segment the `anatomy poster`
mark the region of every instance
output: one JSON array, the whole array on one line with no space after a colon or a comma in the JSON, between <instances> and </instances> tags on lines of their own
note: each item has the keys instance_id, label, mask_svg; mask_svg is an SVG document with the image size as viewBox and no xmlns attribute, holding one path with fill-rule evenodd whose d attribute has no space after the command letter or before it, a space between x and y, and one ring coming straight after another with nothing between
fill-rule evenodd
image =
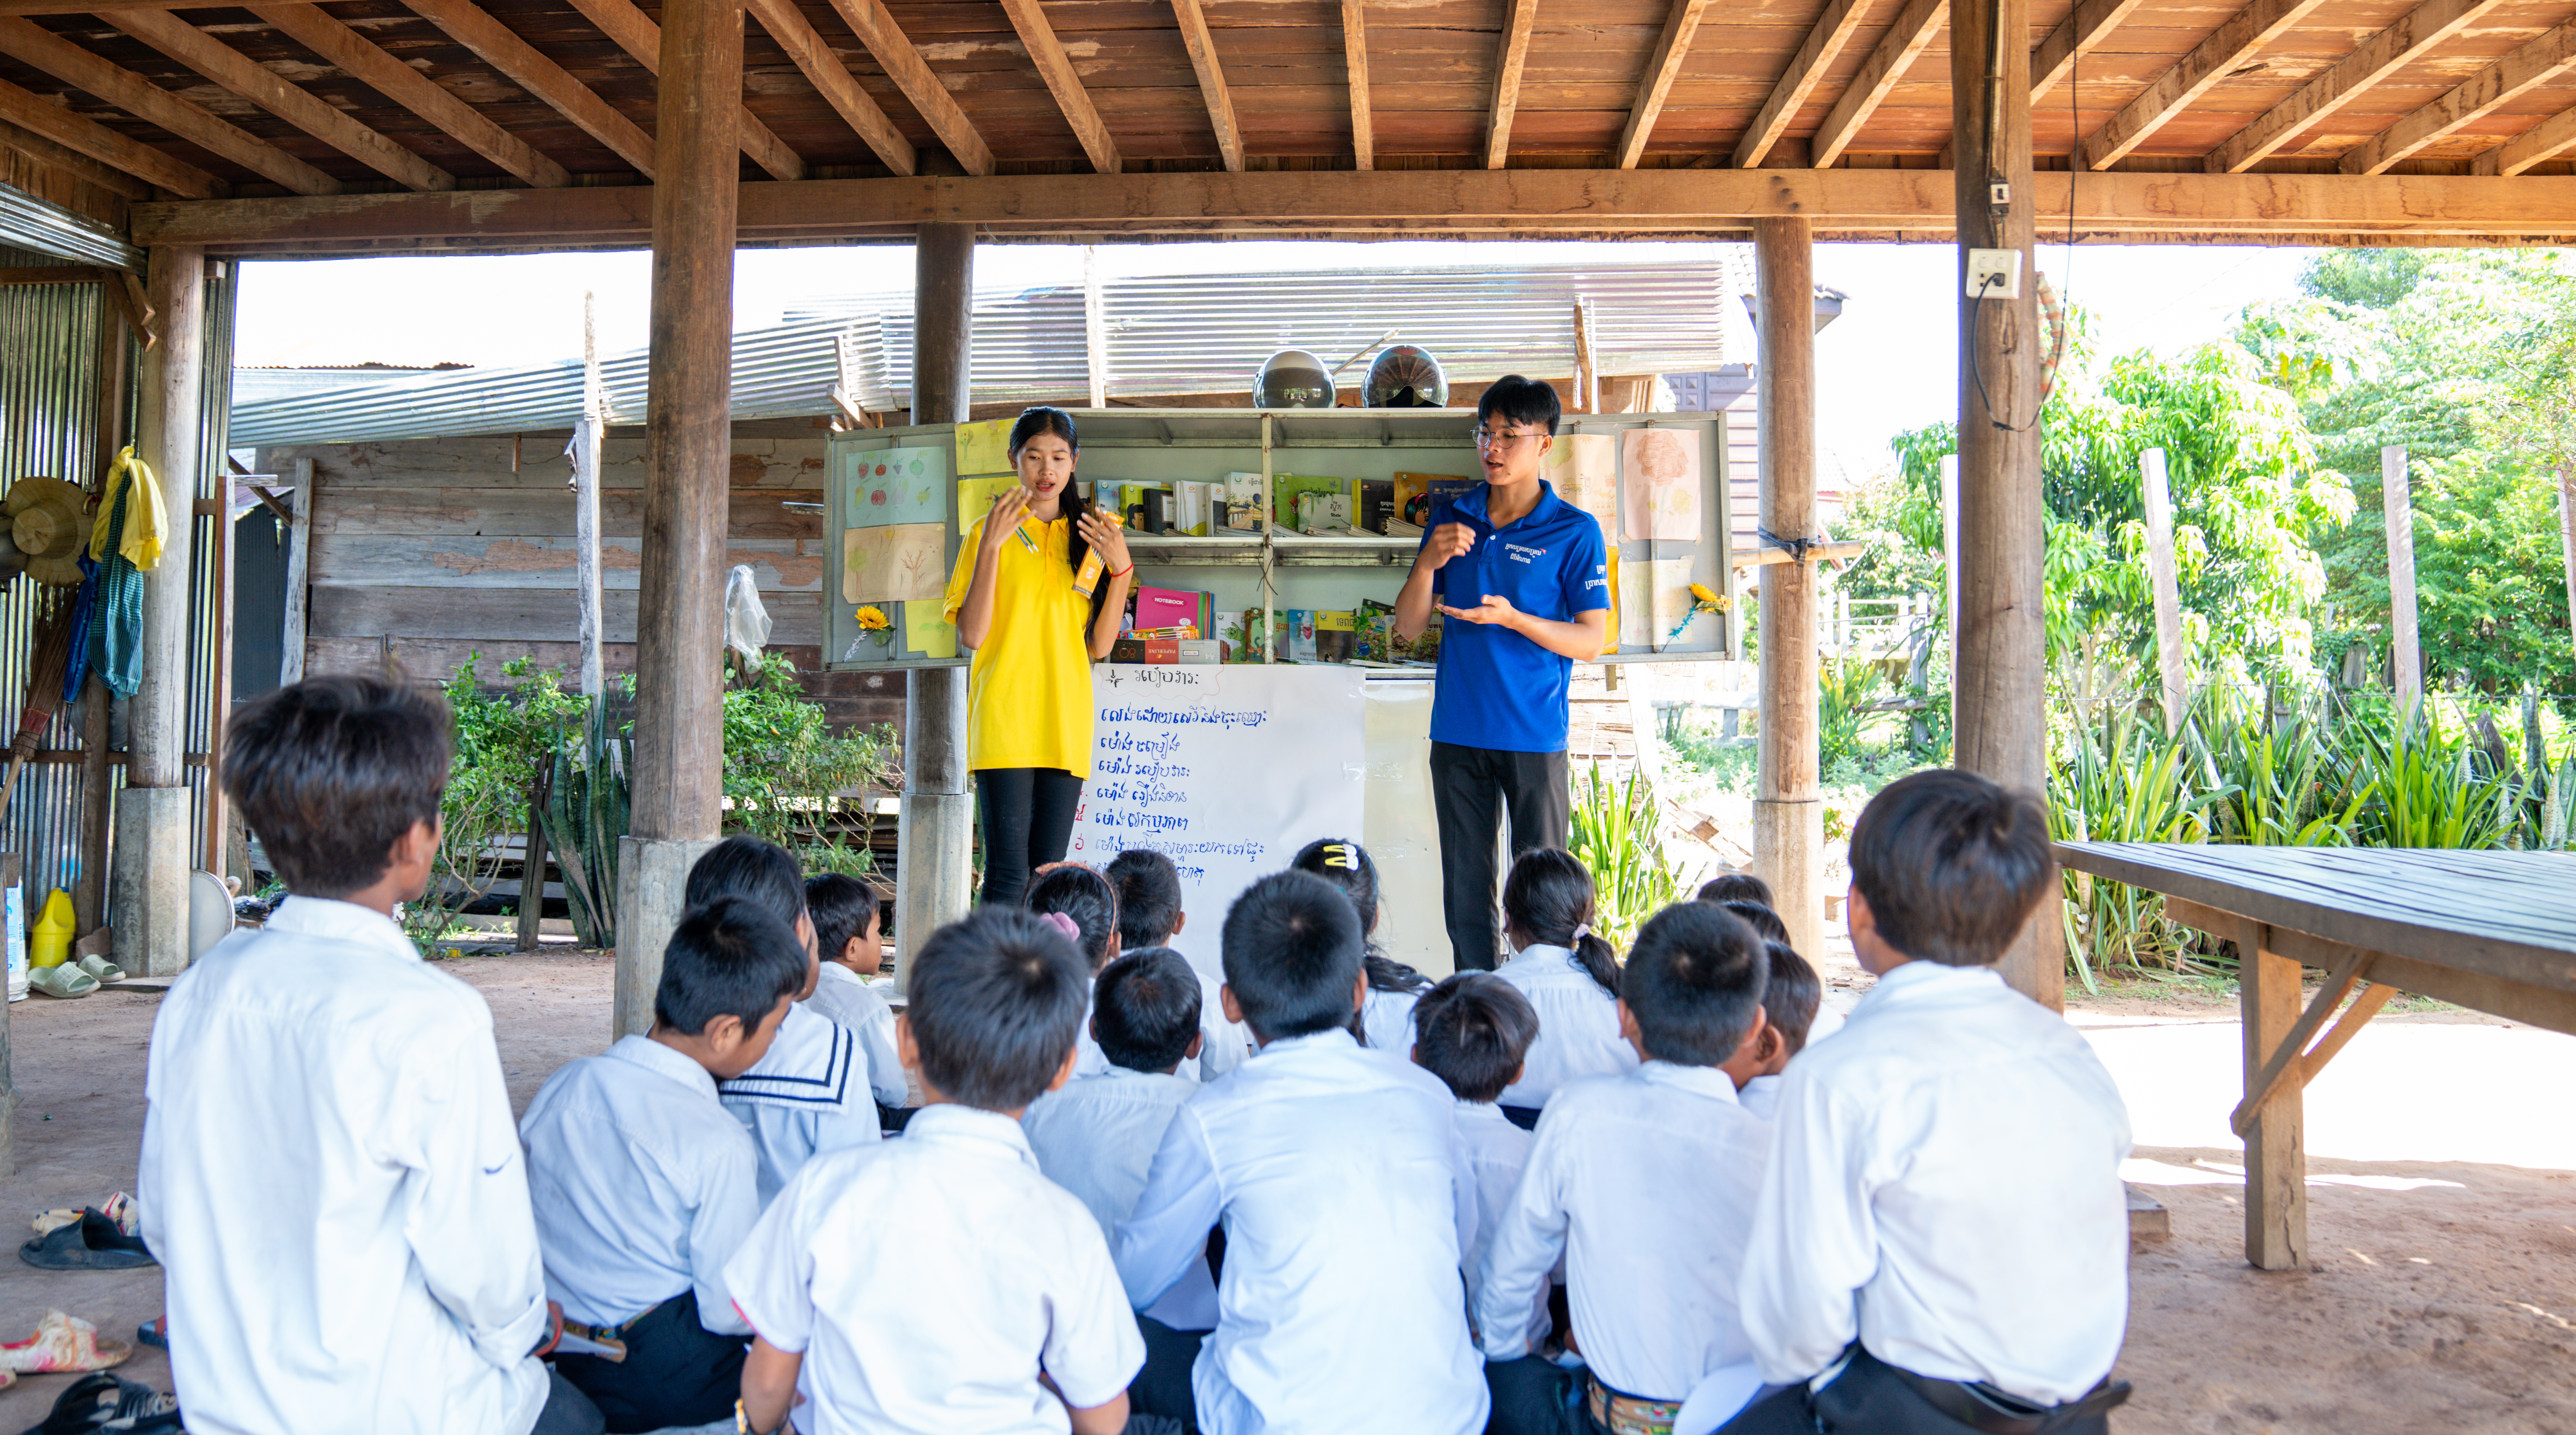
<instances>
[{"instance_id":1,"label":"anatomy poster","mask_svg":"<svg viewBox=\"0 0 2576 1435\"><path fill-rule=\"evenodd\" d=\"M1639 428L1620 434L1624 538L1693 541L1702 537L1700 435L1695 431L1666 428Z\"/></svg>"}]
</instances>

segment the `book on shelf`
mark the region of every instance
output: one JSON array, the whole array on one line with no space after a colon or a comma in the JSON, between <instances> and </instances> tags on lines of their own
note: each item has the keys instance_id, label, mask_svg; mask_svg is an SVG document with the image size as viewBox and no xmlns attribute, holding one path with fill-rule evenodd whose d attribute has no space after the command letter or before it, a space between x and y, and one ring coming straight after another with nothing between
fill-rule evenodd
<instances>
[{"instance_id":1,"label":"book on shelf","mask_svg":"<svg viewBox=\"0 0 2576 1435\"><path fill-rule=\"evenodd\" d=\"M1301 498L1308 493L1342 496L1345 515L1341 522L1347 523L1347 490L1344 481L1337 478L1309 475L1279 474L1272 479L1274 521L1283 528L1296 529L1300 527Z\"/></svg>"},{"instance_id":2,"label":"book on shelf","mask_svg":"<svg viewBox=\"0 0 2576 1435\"><path fill-rule=\"evenodd\" d=\"M1194 591L1169 589L1139 584L1134 590L1134 627L1139 630L1168 628L1181 625L1195 625L1200 615L1200 594Z\"/></svg>"},{"instance_id":3,"label":"book on shelf","mask_svg":"<svg viewBox=\"0 0 2576 1435\"><path fill-rule=\"evenodd\" d=\"M1217 486L1208 482L1177 481L1173 486L1174 500L1173 531L1176 536L1207 537L1212 531L1212 490Z\"/></svg>"},{"instance_id":4,"label":"book on shelf","mask_svg":"<svg viewBox=\"0 0 2576 1435\"><path fill-rule=\"evenodd\" d=\"M1349 495L1341 492L1310 492L1297 495L1295 531L1310 536L1336 536L1351 534Z\"/></svg>"},{"instance_id":5,"label":"book on shelf","mask_svg":"<svg viewBox=\"0 0 2576 1435\"><path fill-rule=\"evenodd\" d=\"M1314 610L1278 609L1279 626L1277 660L1288 662L1316 662L1318 635Z\"/></svg>"},{"instance_id":6,"label":"book on shelf","mask_svg":"<svg viewBox=\"0 0 2576 1435\"><path fill-rule=\"evenodd\" d=\"M1481 481L1461 476L1398 471L1392 478L1394 518L1411 525L1418 531L1429 528L1433 510L1442 502L1453 500Z\"/></svg>"},{"instance_id":7,"label":"book on shelf","mask_svg":"<svg viewBox=\"0 0 2576 1435\"><path fill-rule=\"evenodd\" d=\"M1149 640L1198 638L1201 632L1193 622L1159 627L1130 629L1121 636Z\"/></svg>"},{"instance_id":8,"label":"book on shelf","mask_svg":"<svg viewBox=\"0 0 2576 1435\"><path fill-rule=\"evenodd\" d=\"M1375 479L1353 479L1349 486L1349 510L1351 525L1364 534L1384 536L1388 533L1388 523L1394 515L1393 484L1391 480Z\"/></svg>"},{"instance_id":9,"label":"book on shelf","mask_svg":"<svg viewBox=\"0 0 2576 1435\"><path fill-rule=\"evenodd\" d=\"M1425 531L1421 526L1398 519L1390 519L1386 522L1385 536L1417 539L1421 538Z\"/></svg>"},{"instance_id":10,"label":"book on shelf","mask_svg":"<svg viewBox=\"0 0 2576 1435\"><path fill-rule=\"evenodd\" d=\"M1314 662L1347 663L1353 655L1356 621L1354 610L1319 610L1314 613L1315 649Z\"/></svg>"},{"instance_id":11,"label":"book on shelf","mask_svg":"<svg viewBox=\"0 0 2576 1435\"><path fill-rule=\"evenodd\" d=\"M1222 661L1223 644L1218 639L1181 639L1178 644L1178 661L1183 664L1193 665L1214 664Z\"/></svg>"},{"instance_id":12,"label":"book on shelf","mask_svg":"<svg viewBox=\"0 0 2576 1435\"><path fill-rule=\"evenodd\" d=\"M1262 500L1262 476L1257 472L1234 471L1228 473L1222 481L1222 500L1226 508L1226 527L1242 531L1258 531Z\"/></svg>"}]
</instances>

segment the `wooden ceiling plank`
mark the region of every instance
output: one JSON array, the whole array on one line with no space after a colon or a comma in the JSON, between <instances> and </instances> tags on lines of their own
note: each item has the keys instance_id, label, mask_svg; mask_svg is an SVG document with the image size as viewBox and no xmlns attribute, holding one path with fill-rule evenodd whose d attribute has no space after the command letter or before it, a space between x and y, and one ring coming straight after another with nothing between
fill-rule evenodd
<instances>
[{"instance_id":1,"label":"wooden ceiling plank","mask_svg":"<svg viewBox=\"0 0 2576 1435\"><path fill-rule=\"evenodd\" d=\"M2240 172L2273 155L2308 128L2332 115L2493 8L2499 0L2429 0L2365 41L2350 55L2308 81L2299 90L2212 151L2204 163L2210 173Z\"/></svg>"},{"instance_id":2,"label":"wooden ceiling plank","mask_svg":"<svg viewBox=\"0 0 2576 1435\"><path fill-rule=\"evenodd\" d=\"M454 176L316 95L168 11L133 9L108 12L98 17L108 25L148 45L301 130L415 191L453 190Z\"/></svg>"},{"instance_id":3,"label":"wooden ceiling plank","mask_svg":"<svg viewBox=\"0 0 2576 1435\"><path fill-rule=\"evenodd\" d=\"M2033 52L2031 67L2033 101L2034 105L2055 85L2073 73L2080 59L2091 51L2138 8L2145 0L2081 0L2067 18L2059 23Z\"/></svg>"},{"instance_id":4,"label":"wooden ceiling plank","mask_svg":"<svg viewBox=\"0 0 2576 1435\"><path fill-rule=\"evenodd\" d=\"M1614 157L1618 169L1635 169L1688 52L1710 0L1672 0L1657 47L1647 63ZM1356 1L1345 0L1346 10Z\"/></svg>"},{"instance_id":5,"label":"wooden ceiling plank","mask_svg":"<svg viewBox=\"0 0 2576 1435\"><path fill-rule=\"evenodd\" d=\"M1225 171L1240 173L1244 168L1244 148L1230 94L1200 0L1171 0L1182 39L1200 85Z\"/></svg>"},{"instance_id":6,"label":"wooden ceiling plank","mask_svg":"<svg viewBox=\"0 0 2576 1435\"><path fill-rule=\"evenodd\" d=\"M659 24L628 0L571 0L575 7L645 70L659 79L661 36ZM745 107L737 116L738 147L773 179L792 180L807 177L803 159Z\"/></svg>"},{"instance_id":7,"label":"wooden ceiling plank","mask_svg":"<svg viewBox=\"0 0 2576 1435\"><path fill-rule=\"evenodd\" d=\"M1033 63L1097 173L1110 174L1120 173L1122 162L1118 144L1099 115L1066 50L1038 0L1000 0ZM1345 0L1345 11L1357 0Z\"/></svg>"},{"instance_id":8,"label":"wooden ceiling plank","mask_svg":"<svg viewBox=\"0 0 2576 1435\"><path fill-rule=\"evenodd\" d=\"M987 176L995 171L992 150L961 106L893 17L882 0L831 0L832 6L969 176Z\"/></svg>"},{"instance_id":9,"label":"wooden ceiling plank","mask_svg":"<svg viewBox=\"0 0 2576 1435\"><path fill-rule=\"evenodd\" d=\"M337 195L343 188L338 180L181 97L22 17L0 17L0 50L180 138L303 195Z\"/></svg>"},{"instance_id":10,"label":"wooden ceiling plank","mask_svg":"<svg viewBox=\"0 0 2576 1435\"><path fill-rule=\"evenodd\" d=\"M1509 147L1538 0L1506 0L1507 10L1497 46L1494 77L1488 115L1485 166L1488 170L1505 168L1508 160Z\"/></svg>"},{"instance_id":11,"label":"wooden ceiling plank","mask_svg":"<svg viewBox=\"0 0 2576 1435\"><path fill-rule=\"evenodd\" d=\"M129 172L101 162L83 152L0 118L0 149L6 149L25 160L132 200L151 199L154 186Z\"/></svg>"},{"instance_id":12,"label":"wooden ceiling plank","mask_svg":"<svg viewBox=\"0 0 2576 1435\"><path fill-rule=\"evenodd\" d=\"M1809 163L1812 168L1830 168L1853 143L1862 128L1947 20L1947 0L1909 0L1837 101L1811 141Z\"/></svg>"},{"instance_id":13,"label":"wooden ceiling plank","mask_svg":"<svg viewBox=\"0 0 2576 1435\"><path fill-rule=\"evenodd\" d=\"M524 182L539 188L568 185L570 177L561 165L539 153L432 80L310 2L250 7L254 14L291 39Z\"/></svg>"},{"instance_id":14,"label":"wooden ceiling plank","mask_svg":"<svg viewBox=\"0 0 2576 1435\"><path fill-rule=\"evenodd\" d=\"M898 177L916 173L919 158L914 146L866 91L791 0L746 0L746 9L770 34L836 113Z\"/></svg>"},{"instance_id":15,"label":"wooden ceiling plank","mask_svg":"<svg viewBox=\"0 0 2576 1435\"><path fill-rule=\"evenodd\" d=\"M1855 37L1865 10L1864 0L1830 0L1774 86L1764 104L1739 140L1733 155L1734 168L1758 168L1810 98L1814 90Z\"/></svg>"},{"instance_id":16,"label":"wooden ceiling plank","mask_svg":"<svg viewBox=\"0 0 2576 1435\"><path fill-rule=\"evenodd\" d=\"M648 180L654 175L654 139L596 93L470 0L402 0L407 7L427 19L523 89L600 142Z\"/></svg>"},{"instance_id":17,"label":"wooden ceiling plank","mask_svg":"<svg viewBox=\"0 0 2576 1435\"><path fill-rule=\"evenodd\" d=\"M2494 109L2557 78L2576 65L2576 21L2571 21L2528 41L2445 94L2396 121L2385 130L2341 157L2338 168L2346 175L2375 175Z\"/></svg>"},{"instance_id":18,"label":"wooden ceiling plank","mask_svg":"<svg viewBox=\"0 0 2576 1435\"><path fill-rule=\"evenodd\" d=\"M2576 145L2576 109L2569 109L2544 119L2540 124L2500 146L2477 156L2473 163L2473 171L2480 176L2515 176L2538 164L2561 156Z\"/></svg>"},{"instance_id":19,"label":"wooden ceiling plank","mask_svg":"<svg viewBox=\"0 0 2576 1435\"><path fill-rule=\"evenodd\" d=\"M1355 169L1365 171L1374 169L1374 124L1371 105L1365 0L1342 0L1341 8Z\"/></svg>"},{"instance_id":20,"label":"wooden ceiling plank","mask_svg":"<svg viewBox=\"0 0 2576 1435\"><path fill-rule=\"evenodd\" d=\"M14 84L0 80L0 119L36 137L88 157L112 170L189 199L229 198L230 186L215 175L68 110Z\"/></svg>"},{"instance_id":21,"label":"wooden ceiling plank","mask_svg":"<svg viewBox=\"0 0 2576 1435\"><path fill-rule=\"evenodd\" d=\"M2231 16L2081 144L2079 152L2082 168L2102 171L2126 156L2220 81L2314 10L2321 0L2254 0Z\"/></svg>"}]
</instances>

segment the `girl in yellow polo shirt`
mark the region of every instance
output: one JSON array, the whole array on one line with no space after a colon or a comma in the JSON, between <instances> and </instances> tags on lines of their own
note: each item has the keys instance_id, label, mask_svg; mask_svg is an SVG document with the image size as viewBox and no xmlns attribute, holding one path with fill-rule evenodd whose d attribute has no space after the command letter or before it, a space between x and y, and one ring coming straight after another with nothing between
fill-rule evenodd
<instances>
[{"instance_id":1,"label":"girl in yellow polo shirt","mask_svg":"<svg viewBox=\"0 0 2576 1435\"><path fill-rule=\"evenodd\" d=\"M1121 529L1083 499L1073 486L1079 448L1074 421L1061 410L1039 407L1024 411L1009 434L1009 454L1021 481L966 533L945 594L944 611L973 655L970 670L968 764L976 780L984 831L985 867L983 902L1016 905L1034 867L1064 859L1090 760L1093 731L1091 663L1109 654L1134 572ZM1088 552L1098 551L1106 567L1094 596L1086 600L1071 585Z\"/></svg>"}]
</instances>

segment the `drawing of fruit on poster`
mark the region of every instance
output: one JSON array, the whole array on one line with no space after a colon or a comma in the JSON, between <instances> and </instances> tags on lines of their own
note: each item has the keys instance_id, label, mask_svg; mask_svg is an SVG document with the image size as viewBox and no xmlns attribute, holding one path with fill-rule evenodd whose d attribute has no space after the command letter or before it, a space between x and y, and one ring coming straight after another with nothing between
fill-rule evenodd
<instances>
[{"instance_id":1,"label":"drawing of fruit on poster","mask_svg":"<svg viewBox=\"0 0 2576 1435\"><path fill-rule=\"evenodd\" d=\"M942 448L916 447L863 452L856 456L846 510L849 525L869 527L943 522L948 452Z\"/></svg>"},{"instance_id":2,"label":"drawing of fruit on poster","mask_svg":"<svg viewBox=\"0 0 2576 1435\"><path fill-rule=\"evenodd\" d=\"M1625 539L1697 540L1701 535L1699 434L1663 428L1626 430L1621 436L1622 506Z\"/></svg>"}]
</instances>

